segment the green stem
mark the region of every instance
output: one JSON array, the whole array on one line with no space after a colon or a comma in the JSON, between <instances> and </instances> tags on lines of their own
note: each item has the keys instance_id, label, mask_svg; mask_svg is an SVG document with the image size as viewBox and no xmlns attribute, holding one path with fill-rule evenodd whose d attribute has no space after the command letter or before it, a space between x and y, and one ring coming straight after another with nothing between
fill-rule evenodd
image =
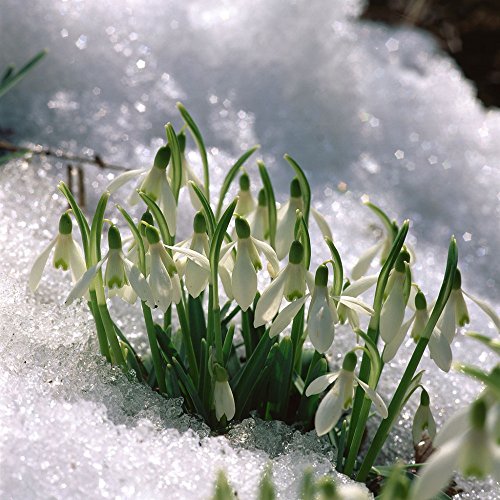
<instances>
[{"instance_id":1,"label":"green stem","mask_svg":"<svg viewBox=\"0 0 500 500\"><path fill-rule=\"evenodd\" d=\"M144 301L141 301L142 308L146 326L152 357L153 364L160 393L166 393L166 386L165 375L161 361L161 357L159 349L153 320L151 310Z\"/></svg>"},{"instance_id":2,"label":"green stem","mask_svg":"<svg viewBox=\"0 0 500 500\"><path fill-rule=\"evenodd\" d=\"M96 293L94 289L89 291L90 298L89 307L93 315L96 326L100 350L101 354L106 357L109 363L111 361L108 342L105 329L99 312L99 308L97 302Z\"/></svg>"},{"instance_id":3,"label":"green stem","mask_svg":"<svg viewBox=\"0 0 500 500\"><path fill-rule=\"evenodd\" d=\"M189 324L184 306L182 299L176 306L180 325L183 339L186 349L188 359L189 363L189 371L194 384L198 384L199 374L196 357L190 333Z\"/></svg>"},{"instance_id":4,"label":"green stem","mask_svg":"<svg viewBox=\"0 0 500 500\"><path fill-rule=\"evenodd\" d=\"M112 355L116 363L126 369L127 365L125 360L119 343L118 338L114 329L114 325L109 313L106 303L98 303L98 308L106 334L111 350Z\"/></svg>"},{"instance_id":5,"label":"green stem","mask_svg":"<svg viewBox=\"0 0 500 500\"><path fill-rule=\"evenodd\" d=\"M252 353L252 345L251 336L250 321L249 316L248 311L242 311L242 334L244 342L246 359L248 360Z\"/></svg>"}]
</instances>

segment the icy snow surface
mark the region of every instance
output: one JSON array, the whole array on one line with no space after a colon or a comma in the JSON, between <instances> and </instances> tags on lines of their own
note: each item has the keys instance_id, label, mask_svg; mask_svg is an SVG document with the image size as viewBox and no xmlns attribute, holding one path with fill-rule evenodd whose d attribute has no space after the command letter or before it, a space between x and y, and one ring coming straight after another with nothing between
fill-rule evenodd
<instances>
[{"instance_id":1,"label":"icy snow surface","mask_svg":"<svg viewBox=\"0 0 500 500\"><path fill-rule=\"evenodd\" d=\"M283 201L291 174L280 157L287 151L309 172L316 207L326 213L347 268L376 236L375 220L359 202L364 193L398 219L412 219L411 239L419 258L416 268L418 281L430 297L436 294L443 273L449 235L457 235L464 288L490 301L497 310L500 303L499 214L500 192L500 112L484 110L475 98L473 89L450 60L439 53L431 39L415 30L389 28L355 19L360 7L358 1L278 2L265 1L199 2L82 0L23 2L3 0L0 21L0 68L12 61L20 64L42 47L49 47L50 55L23 83L0 100L0 127L13 130L12 141L38 142L84 154L96 151L108 161L133 167L146 166L163 138L163 123L180 124L174 102L182 100L201 126L209 151L214 184L243 150L258 142ZM4 498L80 498L87 497L144 498L201 498L209 496L217 469L224 467L241 498L252 498L265 465L271 460L281 498L294 498L301 470L311 464L319 475L331 471L330 456L313 434L303 436L278 423L246 422L235 426L227 437L210 437L205 426L180 411L178 401L166 402L100 360L89 316L80 305L66 310L60 305L69 283L53 270L47 272L36 297L26 291L26 277L31 262L54 232L63 203L54 186L64 176L63 163L54 160L12 163L0 173L0 292L0 495ZM479 387L460 375L440 373L427 358L424 383L429 389L438 423L474 397ZM415 405L413 399L384 450L384 462L412 458L409 430ZM461 334L453 345L454 358L488 367L495 359ZM461 482L464 498L500 498L498 484ZM397 362L387 368L381 383L383 394L390 395L410 353L411 343ZM87 183L91 206L112 175L88 168ZM143 342L141 321L123 316L122 327L138 345ZM333 366L352 338L340 329L331 357ZM471 329L495 335L492 327L475 308ZM323 248L317 233L315 249Z\"/></svg>"}]
</instances>

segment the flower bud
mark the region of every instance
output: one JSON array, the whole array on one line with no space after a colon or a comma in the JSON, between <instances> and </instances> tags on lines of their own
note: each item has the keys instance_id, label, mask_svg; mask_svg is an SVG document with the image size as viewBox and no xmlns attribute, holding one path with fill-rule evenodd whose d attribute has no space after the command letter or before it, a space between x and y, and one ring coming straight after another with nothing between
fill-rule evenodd
<instances>
[{"instance_id":1,"label":"flower bud","mask_svg":"<svg viewBox=\"0 0 500 500\"><path fill-rule=\"evenodd\" d=\"M66 212L61 215L59 223L59 233L62 234L67 235L72 233L72 223L71 216Z\"/></svg>"},{"instance_id":2,"label":"flower bud","mask_svg":"<svg viewBox=\"0 0 500 500\"><path fill-rule=\"evenodd\" d=\"M427 303L425 297L425 295L420 291L416 294L415 299L415 306L417 311L427 310Z\"/></svg>"},{"instance_id":3,"label":"flower bud","mask_svg":"<svg viewBox=\"0 0 500 500\"><path fill-rule=\"evenodd\" d=\"M251 233L249 224L248 223L243 217L236 217L235 222L235 226L237 235L239 239L244 239L249 238Z\"/></svg>"},{"instance_id":4,"label":"flower bud","mask_svg":"<svg viewBox=\"0 0 500 500\"><path fill-rule=\"evenodd\" d=\"M114 225L113 225L109 228L108 235L108 241L109 249L117 250L121 250L122 249L122 245L121 236L118 228Z\"/></svg>"},{"instance_id":5,"label":"flower bud","mask_svg":"<svg viewBox=\"0 0 500 500\"><path fill-rule=\"evenodd\" d=\"M193 224L193 229L195 233L201 234L205 234L207 230L206 220L204 214L201 212L197 212L194 217Z\"/></svg>"},{"instance_id":6,"label":"flower bud","mask_svg":"<svg viewBox=\"0 0 500 500\"><path fill-rule=\"evenodd\" d=\"M315 286L326 287L328 283L328 269L326 265L321 265L317 268L315 276Z\"/></svg>"},{"instance_id":7,"label":"flower bud","mask_svg":"<svg viewBox=\"0 0 500 500\"><path fill-rule=\"evenodd\" d=\"M345 355L343 362L342 369L353 373L357 363L357 357L355 353L356 352L350 351Z\"/></svg>"},{"instance_id":8,"label":"flower bud","mask_svg":"<svg viewBox=\"0 0 500 500\"><path fill-rule=\"evenodd\" d=\"M160 147L157 153L156 154L154 161L154 166L159 169L164 170L166 169L170 160L171 153L170 148L168 145L166 146Z\"/></svg>"},{"instance_id":9,"label":"flower bud","mask_svg":"<svg viewBox=\"0 0 500 500\"><path fill-rule=\"evenodd\" d=\"M160 236L158 231L155 227L151 226L147 226L146 230L146 234L148 242L151 245L159 243L160 239Z\"/></svg>"},{"instance_id":10,"label":"flower bud","mask_svg":"<svg viewBox=\"0 0 500 500\"><path fill-rule=\"evenodd\" d=\"M261 188L258 194L258 205L262 207L267 207L267 195L265 190Z\"/></svg>"},{"instance_id":11,"label":"flower bud","mask_svg":"<svg viewBox=\"0 0 500 500\"><path fill-rule=\"evenodd\" d=\"M250 189L250 179L247 173L245 172L243 172L240 177L239 180L239 182L240 190L245 191L249 191Z\"/></svg>"},{"instance_id":12,"label":"flower bud","mask_svg":"<svg viewBox=\"0 0 500 500\"><path fill-rule=\"evenodd\" d=\"M291 182L290 187L290 196L293 198L297 198L301 197L302 193L300 182L298 178L294 178Z\"/></svg>"},{"instance_id":13,"label":"flower bud","mask_svg":"<svg viewBox=\"0 0 500 500\"><path fill-rule=\"evenodd\" d=\"M304 250L303 246L301 242L297 240L294 240L291 245L290 247L289 254L289 262L293 264L299 264L303 261L304 255Z\"/></svg>"}]
</instances>

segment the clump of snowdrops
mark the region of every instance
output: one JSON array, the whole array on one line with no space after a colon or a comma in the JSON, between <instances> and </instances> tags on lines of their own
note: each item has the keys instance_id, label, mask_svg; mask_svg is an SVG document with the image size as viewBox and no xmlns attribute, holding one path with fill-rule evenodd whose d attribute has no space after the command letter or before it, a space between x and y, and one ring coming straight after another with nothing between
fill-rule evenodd
<instances>
[{"instance_id":1,"label":"clump of snowdrops","mask_svg":"<svg viewBox=\"0 0 500 500\"><path fill-rule=\"evenodd\" d=\"M452 364L452 344L458 328L470 322L464 296L477 304L500 329L500 320L491 307L462 289L456 240L451 238L441 288L431 307L411 272L415 253L405 244L410 222L396 223L371 202L366 204L379 217L385 229L384 236L364 253L348 275L325 218L311 205L311 191L305 172L289 155L284 156L292 170L288 200L278 206L273 185L263 161L257 161L261 187L256 198L249 175L242 169L259 147L251 148L228 170L214 205L207 152L198 127L183 105L178 106L184 125L178 134L170 123L166 126L166 144L159 149L150 169L128 171L115 178L101 197L91 220L87 219L64 182L58 186L71 207L61 215L58 234L33 264L29 287L35 291L52 248L54 267L71 271L74 286L65 303L84 297L94 317L101 354L111 363L135 372L137 378L166 397L183 397L185 409L197 415L216 430L222 431L234 420L241 420L254 411L263 419L280 419L306 430L314 427L319 436L327 435L337 452L337 470L365 482L385 441L406 402L415 391L421 391L421 403L415 415L413 438L417 444L425 434L433 439L437 432L419 364L426 349L440 370L447 372ZM412 498L429 498L446 485L454 469L480 477L500 473L500 367L489 373L462 365L461 369L487 384L481 396L441 431L434 442L438 448L410 489L402 472L386 480ZM140 303L151 356L140 357L111 316L107 297L117 296L132 305ZM377 384L408 335L416 342L413 352L393 397L385 398L377 393ZM124 221L120 228L106 217L110 196L134 181L128 205L143 205L143 215L136 220L124 206L115 206ZM327 354L335 344L335 331L338 324L350 325L353 347L344 353L340 369L330 372ZM323 233L328 259L312 270L309 228L312 218ZM185 208L190 202L195 209L191 237L180 242L176 237L180 201ZM372 404L382 419L364 457L359 454ZM200 180L186 159L186 132L191 134L201 157L204 180ZM476 338L499 353L499 342L477 334ZM377 255L382 265L378 274L367 275ZM73 219L77 222L83 251L73 236ZM374 299L369 306L361 297L373 287ZM239 182L237 197L229 199L230 185ZM101 242L107 224L107 251ZM259 288L258 274L268 284Z\"/></svg>"}]
</instances>

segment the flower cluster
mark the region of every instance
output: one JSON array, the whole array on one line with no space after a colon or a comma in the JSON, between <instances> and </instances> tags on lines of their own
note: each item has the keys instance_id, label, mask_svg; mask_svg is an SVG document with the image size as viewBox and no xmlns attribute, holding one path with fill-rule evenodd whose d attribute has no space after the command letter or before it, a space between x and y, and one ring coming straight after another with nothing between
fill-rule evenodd
<instances>
[{"instance_id":1,"label":"flower cluster","mask_svg":"<svg viewBox=\"0 0 500 500\"><path fill-rule=\"evenodd\" d=\"M73 285L65 304L85 296L95 320L101 353L111 362L136 372L138 379L166 396L183 397L186 409L201 416L211 427L224 429L233 418L240 419L255 411L264 419L278 418L308 428L314 426L318 435L327 435L338 449L337 469L365 481L391 428L410 395L420 386L423 374L415 372L426 349L439 368L448 372L452 362L452 344L459 328L470 322L464 295L477 304L499 330L500 319L490 306L463 290L455 239L451 239L442 287L431 308L414 277L415 252L404 243L410 224L392 222L380 208L368 203L385 227L385 237L362 255L349 274L345 270L326 217L312 207L311 188L301 167L289 155L284 155L294 172L287 199L279 205L265 164L257 162L262 185L254 199L250 174L242 168L258 147L246 151L228 171L218 195L218 206L212 207L207 153L197 125L184 107L178 106L185 125L179 134L167 123L167 143L159 149L150 168L125 172L114 179L100 199L90 222L63 183L58 186L72 207L60 217L59 232L34 263L29 282L33 291L37 288L51 249L55 246L54 267L72 271ZM139 356L111 316L109 298L116 296L132 305L139 299L150 349L149 357ZM404 342L416 344L410 361L388 406L376 390L385 365L395 358ZM117 223L105 218L110 197L134 179L137 185L126 201L130 207L143 204L137 220L122 205L117 207L131 235L123 239ZM372 443L357 472L356 462L372 402L382 419ZM429 409L429 395L423 391L421 405L416 415L413 436L418 441L425 430L433 439L436 427ZM467 436L453 444L454 451L473 438L490 441L483 409L475 409ZM186 160L186 128L198 146L203 168L203 183ZM177 239L179 212L194 212L191 237L182 240ZM340 345L349 345L339 371L329 372L329 352ZM310 214L324 237L323 258L318 247L313 255L310 237ZM83 252L72 237L73 216L80 230ZM381 254L381 267L376 274L367 275L377 254ZM100 242L108 222L106 252ZM239 176L239 185L233 192L230 187ZM237 195L227 203L229 192Z\"/></svg>"}]
</instances>

